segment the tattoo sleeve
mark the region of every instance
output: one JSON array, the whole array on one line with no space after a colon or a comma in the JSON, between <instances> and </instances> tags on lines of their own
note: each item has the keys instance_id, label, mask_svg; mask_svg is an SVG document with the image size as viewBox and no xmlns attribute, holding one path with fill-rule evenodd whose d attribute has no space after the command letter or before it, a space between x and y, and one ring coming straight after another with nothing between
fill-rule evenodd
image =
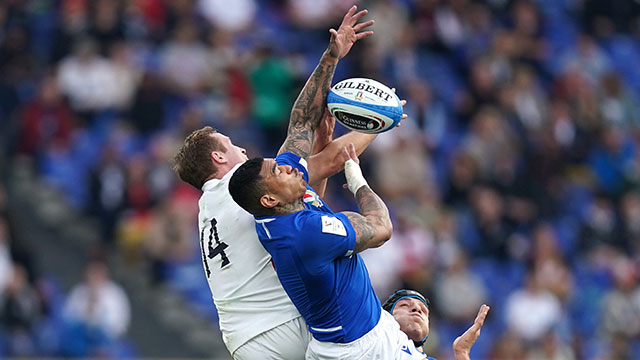
<instances>
[{"instance_id":1,"label":"tattoo sleeve","mask_svg":"<svg viewBox=\"0 0 640 360\"><path fill-rule=\"evenodd\" d=\"M356 243L354 249L355 252L359 252L368 248L380 246L390 237L392 228L391 221L387 207L378 195L374 193L369 186L363 186L356 192L356 198L360 214L352 212L343 213L348 217L356 232Z\"/></svg>"},{"instance_id":2,"label":"tattoo sleeve","mask_svg":"<svg viewBox=\"0 0 640 360\"><path fill-rule=\"evenodd\" d=\"M306 160L310 156L313 144L313 131L319 124L323 116L324 108L335 70L338 59L330 55L329 51L325 51L318 65L307 81L301 92L295 102L292 110L286 139L278 153L287 152L291 152L300 156Z\"/></svg>"}]
</instances>

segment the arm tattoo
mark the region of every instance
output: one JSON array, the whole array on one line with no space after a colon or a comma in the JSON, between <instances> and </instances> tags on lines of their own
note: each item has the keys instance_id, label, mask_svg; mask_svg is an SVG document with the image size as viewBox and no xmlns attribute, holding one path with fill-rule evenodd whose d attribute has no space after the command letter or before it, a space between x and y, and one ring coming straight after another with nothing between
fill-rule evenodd
<instances>
[{"instance_id":1,"label":"arm tattoo","mask_svg":"<svg viewBox=\"0 0 640 360\"><path fill-rule=\"evenodd\" d=\"M358 205L361 214L350 212L345 212L356 232L356 244L354 248L354 252L359 252L368 248L381 245L380 241L376 235L382 230L392 227L388 210L386 206L379 196L372 191L369 186L363 186L356 192L356 198Z\"/></svg>"},{"instance_id":2,"label":"arm tattoo","mask_svg":"<svg viewBox=\"0 0 640 360\"><path fill-rule=\"evenodd\" d=\"M287 138L278 153L287 152L292 152L306 159L310 156L313 144L313 132L322 119L327 96L335 70L336 64L330 62L329 57L325 51L318 65L305 85L297 99L292 110L288 129Z\"/></svg>"}]
</instances>

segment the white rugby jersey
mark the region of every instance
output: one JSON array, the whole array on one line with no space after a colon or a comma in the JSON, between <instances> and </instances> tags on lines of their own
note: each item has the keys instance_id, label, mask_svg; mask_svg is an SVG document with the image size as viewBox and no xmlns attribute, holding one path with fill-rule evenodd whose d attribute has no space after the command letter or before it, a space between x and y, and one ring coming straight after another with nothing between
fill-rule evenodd
<instances>
[{"instance_id":1,"label":"white rugby jersey","mask_svg":"<svg viewBox=\"0 0 640 360\"><path fill-rule=\"evenodd\" d=\"M300 316L283 289L279 281L271 262L271 257L265 250L257 238L253 217L234 202L228 190L228 184L232 175L241 164L238 164L221 179L211 179L202 186L203 193L199 201L199 227L201 251L205 273L219 316L219 323L225 345L231 353L251 338L295 318Z\"/></svg>"}]
</instances>

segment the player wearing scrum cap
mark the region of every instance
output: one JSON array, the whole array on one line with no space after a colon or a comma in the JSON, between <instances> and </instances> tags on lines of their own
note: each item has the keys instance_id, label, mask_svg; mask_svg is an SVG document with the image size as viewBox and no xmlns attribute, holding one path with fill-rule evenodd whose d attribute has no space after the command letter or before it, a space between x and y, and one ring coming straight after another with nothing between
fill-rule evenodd
<instances>
[{"instance_id":1,"label":"player wearing scrum cap","mask_svg":"<svg viewBox=\"0 0 640 360\"><path fill-rule=\"evenodd\" d=\"M310 337L307 327L280 284L271 263L271 258L257 239L252 217L233 202L228 191L228 184L232 175L247 158L245 150L233 144L229 138L208 127L193 132L185 141L175 158L175 169L184 181L203 191L199 204L200 210L198 219L203 265L218 313L224 343L234 359L303 359ZM322 180L340 170L344 161L339 154L345 143L355 143L359 153L373 140L374 136L352 132L331 142L334 121L330 116L322 116L337 61L348 53L352 45L361 38L371 35L372 31L363 31L374 21L358 22L366 13L366 9L357 13L355 5L347 12L338 31L331 29L331 40L319 63L299 95L291 114L287 146L319 151L317 155L309 157L311 183L322 188Z\"/></svg>"},{"instance_id":2,"label":"player wearing scrum cap","mask_svg":"<svg viewBox=\"0 0 640 360\"><path fill-rule=\"evenodd\" d=\"M390 313L400 326L400 328L413 342L413 346L409 346L403 349L403 352L407 354L406 359L412 359L412 353L419 353L426 356L423 352L422 346L427 339L429 334L429 309L430 303L427 298L420 293L413 290L402 289L393 293L382 305L383 309ZM488 305L482 305L475 320L473 325L464 333L453 342L454 360L469 360L471 348L479 336L487 314L489 310ZM434 360L433 358L427 357L427 359Z\"/></svg>"}]
</instances>

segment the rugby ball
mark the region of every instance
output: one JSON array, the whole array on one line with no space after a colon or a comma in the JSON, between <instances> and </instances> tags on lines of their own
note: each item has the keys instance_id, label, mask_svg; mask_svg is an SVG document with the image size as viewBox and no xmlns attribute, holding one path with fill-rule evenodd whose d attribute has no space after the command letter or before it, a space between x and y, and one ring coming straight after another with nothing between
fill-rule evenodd
<instances>
[{"instance_id":1,"label":"rugby ball","mask_svg":"<svg viewBox=\"0 0 640 360\"><path fill-rule=\"evenodd\" d=\"M380 82L366 78L351 78L339 82L333 86L328 95L327 104L329 110L336 120L349 129L365 133L380 133L394 128L400 121L403 113L403 109L400 99L392 90Z\"/></svg>"}]
</instances>

